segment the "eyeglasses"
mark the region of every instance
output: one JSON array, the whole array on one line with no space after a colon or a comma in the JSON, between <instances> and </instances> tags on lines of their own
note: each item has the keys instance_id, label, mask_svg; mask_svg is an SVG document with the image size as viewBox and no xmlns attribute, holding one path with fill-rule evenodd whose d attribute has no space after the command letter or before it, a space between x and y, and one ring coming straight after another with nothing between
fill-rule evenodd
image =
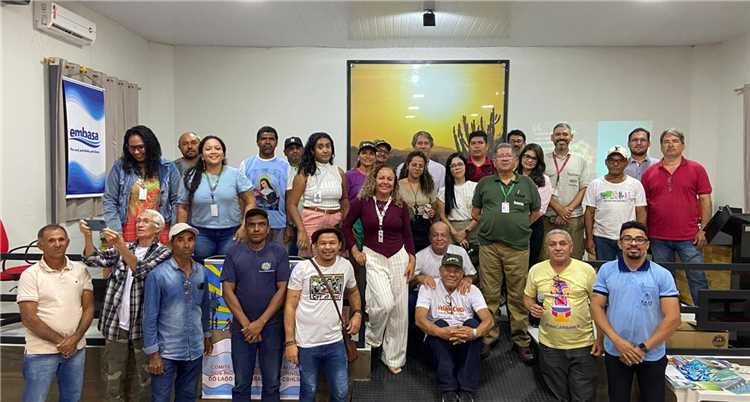
<instances>
[{"instance_id":1,"label":"eyeglasses","mask_svg":"<svg viewBox=\"0 0 750 402\"><path fill-rule=\"evenodd\" d=\"M460 168L466 166L462 163L453 163L455 164L451 164L450 167L451 169Z\"/></svg>"},{"instance_id":2,"label":"eyeglasses","mask_svg":"<svg viewBox=\"0 0 750 402\"><path fill-rule=\"evenodd\" d=\"M539 159L536 157L531 155L525 154L521 156L523 157L521 158L530 160L534 161L536 161Z\"/></svg>"},{"instance_id":3,"label":"eyeglasses","mask_svg":"<svg viewBox=\"0 0 750 402\"><path fill-rule=\"evenodd\" d=\"M633 236L624 236L619 239L624 243L628 244L634 242L636 243L634 244L640 245L645 244L648 240L648 238L641 236L631 237Z\"/></svg>"},{"instance_id":4,"label":"eyeglasses","mask_svg":"<svg viewBox=\"0 0 750 402\"><path fill-rule=\"evenodd\" d=\"M137 145L128 145L128 149L131 151L141 151L145 150L145 146L144 144L141 144Z\"/></svg>"}]
</instances>

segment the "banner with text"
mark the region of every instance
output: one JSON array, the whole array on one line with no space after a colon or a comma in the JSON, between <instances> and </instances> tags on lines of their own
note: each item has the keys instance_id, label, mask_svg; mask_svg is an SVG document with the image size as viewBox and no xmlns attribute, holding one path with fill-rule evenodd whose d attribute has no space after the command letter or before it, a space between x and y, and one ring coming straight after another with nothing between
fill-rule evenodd
<instances>
[{"instance_id":1,"label":"banner with text","mask_svg":"<svg viewBox=\"0 0 750 402\"><path fill-rule=\"evenodd\" d=\"M210 355L204 357L203 361L202 382L202 399L231 399L234 382L234 374L231 356L231 338L229 333L232 316L222 296L220 279L223 266L223 259L207 259L204 263L207 269L207 273L211 303L211 309L209 329L212 333L212 339L216 342ZM280 396L282 400L296 400L299 396L299 369L284 358L280 375ZM253 400L261 400L262 380L259 364L256 360L251 391Z\"/></svg>"},{"instance_id":2,"label":"banner with text","mask_svg":"<svg viewBox=\"0 0 750 402\"><path fill-rule=\"evenodd\" d=\"M98 197L102 195L104 191L106 170L105 145L105 124L104 99L105 89L64 77L62 83L63 91L67 154L66 198Z\"/></svg>"}]
</instances>

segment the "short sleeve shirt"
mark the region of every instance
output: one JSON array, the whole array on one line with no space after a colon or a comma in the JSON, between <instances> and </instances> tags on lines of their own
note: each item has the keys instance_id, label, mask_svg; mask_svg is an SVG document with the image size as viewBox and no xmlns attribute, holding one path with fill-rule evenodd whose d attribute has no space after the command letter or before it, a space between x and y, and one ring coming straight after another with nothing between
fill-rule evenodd
<instances>
[{"instance_id":1,"label":"short sleeve shirt","mask_svg":"<svg viewBox=\"0 0 750 402\"><path fill-rule=\"evenodd\" d=\"M466 321L472 318L476 312L487 308L485 300L478 288L472 284L468 293L462 294L456 289L449 293L441 280L437 280L435 289L426 286L422 286L419 291L416 306L428 309L428 318L432 321L443 320L451 326L460 326Z\"/></svg>"},{"instance_id":2,"label":"short sleeve shirt","mask_svg":"<svg viewBox=\"0 0 750 402\"><path fill-rule=\"evenodd\" d=\"M69 261L66 257L65 267L61 271L57 271L49 267L43 259L31 266L22 273L18 283L17 302L37 302L37 317L54 331L65 337L73 335L78 326L83 313L81 298L84 291L93 291L92 278L83 263ZM54 354L59 353L55 344L43 339L26 328L25 347L25 353L32 354ZM86 342L85 337L77 343L77 349L85 348Z\"/></svg>"},{"instance_id":3,"label":"short sleeve shirt","mask_svg":"<svg viewBox=\"0 0 750 402\"><path fill-rule=\"evenodd\" d=\"M501 242L516 250L527 250L531 231L529 225L529 216L531 212L539 210L541 203L539 193L534 183L527 176L515 175L509 185L504 185L498 175L484 177L478 184L474 194L473 207L481 209L478 231L479 243L485 245L497 242ZM503 212L503 202L508 202L508 213Z\"/></svg>"},{"instance_id":4,"label":"short sleeve shirt","mask_svg":"<svg viewBox=\"0 0 750 402\"><path fill-rule=\"evenodd\" d=\"M259 251L252 250L245 241L233 245L227 253L221 273L221 282L231 282L235 284L235 293L246 316L252 321L257 320L266 310L277 290L277 283L287 282L291 271L287 252L285 248L275 242L267 242L265 247ZM265 325L278 324L282 323L283 307ZM232 330L241 331L239 323L235 321L232 325Z\"/></svg>"},{"instance_id":5,"label":"short sleeve shirt","mask_svg":"<svg viewBox=\"0 0 750 402\"><path fill-rule=\"evenodd\" d=\"M252 185L245 175L233 167L225 166L219 176L207 175L214 184L217 180L216 189L212 192L205 176L202 179L194 194L190 208L190 223L194 226L213 229L224 229L239 226L241 222L240 199L239 195L253 189ZM189 196L188 191L182 180L178 204L189 204ZM218 216L211 216L211 204L216 204L218 208Z\"/></svg>"},{"instance_id":6,"label":"short sleeve shirt","mask_svg":"<svg viewBox=\"0 0 750 402\"><path fill-rule=\"evenodd\" d=\"M286 160L278 157L274 157L270 159L263 159L256 155L245 159L240 165L239 169L248 179L253 187L253 192L256 202L256 206L264 210L268 213L269 222L272 229L282 229L286 227L286 220L285 197L287 185L289 164Z\"/></svg>"},{"instance_id":7,"label":"short sleeve shirt","mask_svg":"<svg viewBox=\"0 0 750 402\"><path fill-rule=\"evenodd\" d=\"M456 221L463 221L471 219L472 200L477 183L472 181L467 181L463 184L454 186L454 199L456 203L452 208L447 217L449 220ZM446 188L443 187L438 191L437 198L445 205L445 196Z\"/></svg>"},{"instance_id":8,"label":"short sleeve shirt","mask_svg":"<svg viewBox=\"0 0 750 402\"><path fill-rule=\"evenodd\" d=\"M593 179L590 165L582 156L570 153L567 162L563 159L557 158L557 165L556 167L554 153L551 152L545 156L546 170L545 172L549 177L553 186L553 195L561 204L565 205L571 202L579 191L588 186L589 182ZM573 210L571 217L578 217L583 215L583 207L580 205ZM546 211L546 216L556 216L556 212L551 208ZM559 176L558 169L560 170Z\"/></svg>"},{"instance_id":9,"label":"short sleeve shirt","mask_svg":"<svg viewBox=\"0 0 750 402\"><path fill-rule=\"evenodd\" d=\"M661 161L653 165L642 175L641 179L648 202L647 219L649 231L649 238L665 240L692 240L697 232L700 215L700 204L697 196L704 194L710 194L712 190L708 175L703 166L696 162L682 158L681 163L671 175L665 168Z\"/></svg>"},{"instance_id":10,"label":"short sleeve shirt","mask_svg":"<svg viewBox=\"0 0 750 402\"><path fill-rule=\"evenodd\" d=\"M594 337L590 306L593 285L596 277L596 273L592 266L580 260L572 259L570 264L559 274L555 272L548 260L538 263L530 269L526 283L524 294L529 297L543 303L544 312L540 320L540 341L546 346L557 349L573 349L589 346L594 343Z\"/></svg>"},{"instance_id":11,"label":"short sleeve shirt","mask_svg":"<svg viewBox=\"0 0 750 402\"><path fill-rule=\"evenodd\" d=\"M662 313L660 299L664 297L678 297L678 292L672 274L665 268L647 259L636 271L630 271L621 257L616 260L605 263L599 269L593 291L608 298L607 318L610 324L618 335L636 345L646 341L654 332L663 318ZM655 361L660 359L666 354L665 342L653 346L645 356L645 361ZM613 356L620 356L619 352L609 338L605 337L604 347L606 352Z\"/></svg>"},{"instance_id":12,"label":"short sleeve shirt","mask_svg":"<svg viewBox=\"0 0 750 402\"><path fill-rule=\"evenodd\" d=\"M628 163L624 170L625 174L636 179L640 181L642 175L650 166L655 164L659 162L660 160L651 156L647 156L643 162L639 163L634 159L632 157L628 159Z\"/></svg>"},{"instance_id":13,"label":"short sleeve shirt","mask_svg":"<svg viewBox=\"0 0 750 402\"><path fill-rule=\"evenodd\" d=\"M334 294L338 308L342 309L345 290L357 287L352 264L347 260L337 256L336 262L330 267L319 266L323 274L323 279L309 260L298 263L294 268L288 281L288 289L301 291L300 297L295 316L296 329L295 338L299 347L314 347L339 342L342 338L340 320L325 284L327 282Z\"/></svg>"},{"instance_id":14,"label":"short sleeve shirt","mask_svg":"<svg viewBox=\"0 0 750 402\"><path fill-rule=\"evenodd\" d=\"M625 176L625 181L618 183L608 182L604 177L594 179L587 188L582 204L586 207L591 207L595 209L593 235L615 240L619 239L619 232L623 223L636 219L635 208L647 205L644 188L639 181L629 176Z\"/></svg>"},{"instance_id":15,"label":"short sleeve shirt","mask_svg":"<svg viewBox=\"0 0 750 402\"><path fill-rule=\"evenodd\" d=\"M420 275L427 275L437 279L440 277L439 269L442 261L443 255L437 255L433 250L431 246L429 246L416 253L416 261L415 274ZM476 275L476 270L466 250L462 247L453 244L449 244L446 253L460 255L463 260L463 267L464 275Z\"/></svg>"}]
</instances>

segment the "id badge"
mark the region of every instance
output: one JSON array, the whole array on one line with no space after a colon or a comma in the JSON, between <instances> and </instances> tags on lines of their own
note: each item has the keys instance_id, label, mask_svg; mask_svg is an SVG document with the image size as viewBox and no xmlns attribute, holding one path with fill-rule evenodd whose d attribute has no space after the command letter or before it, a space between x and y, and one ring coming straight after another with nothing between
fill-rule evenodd
<instances>
[{"instance_id":1,"label":"id badge","mask_svg":"<svg viewBox=\"0 0 750 402\"><path fill-rule=\"evenodd\" d=\"M379 231L378 229L378 241L379 243L383 243L384 239L384 232L381 228Z\"/></svg>"},{"instance_id":2,"label":"id badge","mask_svg":"<svg viewBox=\"0 0 750 402\"><path fill-rule=\"evenodd\" d=\"M139 197L138 195L139 200L143 201L147 200L147 192L146 188L141 187L139 190Z\"/></svg>"},{"instance_id":3,"label":"id badge","mask_svg":"<svg viewBox=\"0 0 750 402\"><path fill-rule=\"evenodd\" d=\"M501 205L501 213L510 213L510 204L507 202L502 202Z\"/></svg>"},{"instance_id":4,"label":"id badge","mask_svg":"<svg viewBox=\"0 0 750 402\"><path fill-rule=\"evenodd\" d=\"M218 204L210 204L210 213L212 217L218 217L219 215L219 213Z\"/></svg>"}]
</instances>

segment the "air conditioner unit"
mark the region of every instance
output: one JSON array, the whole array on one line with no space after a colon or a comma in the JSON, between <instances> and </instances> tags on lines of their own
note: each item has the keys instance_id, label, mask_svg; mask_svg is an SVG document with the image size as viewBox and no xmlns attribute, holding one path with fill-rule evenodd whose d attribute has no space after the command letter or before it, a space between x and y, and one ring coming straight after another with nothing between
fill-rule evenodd
<instances>
[{"instance_id":1,"label":"air conditioner unit","mask_svg":"<svg viewBox=\"0 0 750 402\"><path fill-rule=\"evenodd\" d=\"M35 25L37 29L79 46L92 45L96 38L96 24L54 2L42 1L34 1L35 13L34 17L35 21Z\"/></svg>"}]
</instances>

